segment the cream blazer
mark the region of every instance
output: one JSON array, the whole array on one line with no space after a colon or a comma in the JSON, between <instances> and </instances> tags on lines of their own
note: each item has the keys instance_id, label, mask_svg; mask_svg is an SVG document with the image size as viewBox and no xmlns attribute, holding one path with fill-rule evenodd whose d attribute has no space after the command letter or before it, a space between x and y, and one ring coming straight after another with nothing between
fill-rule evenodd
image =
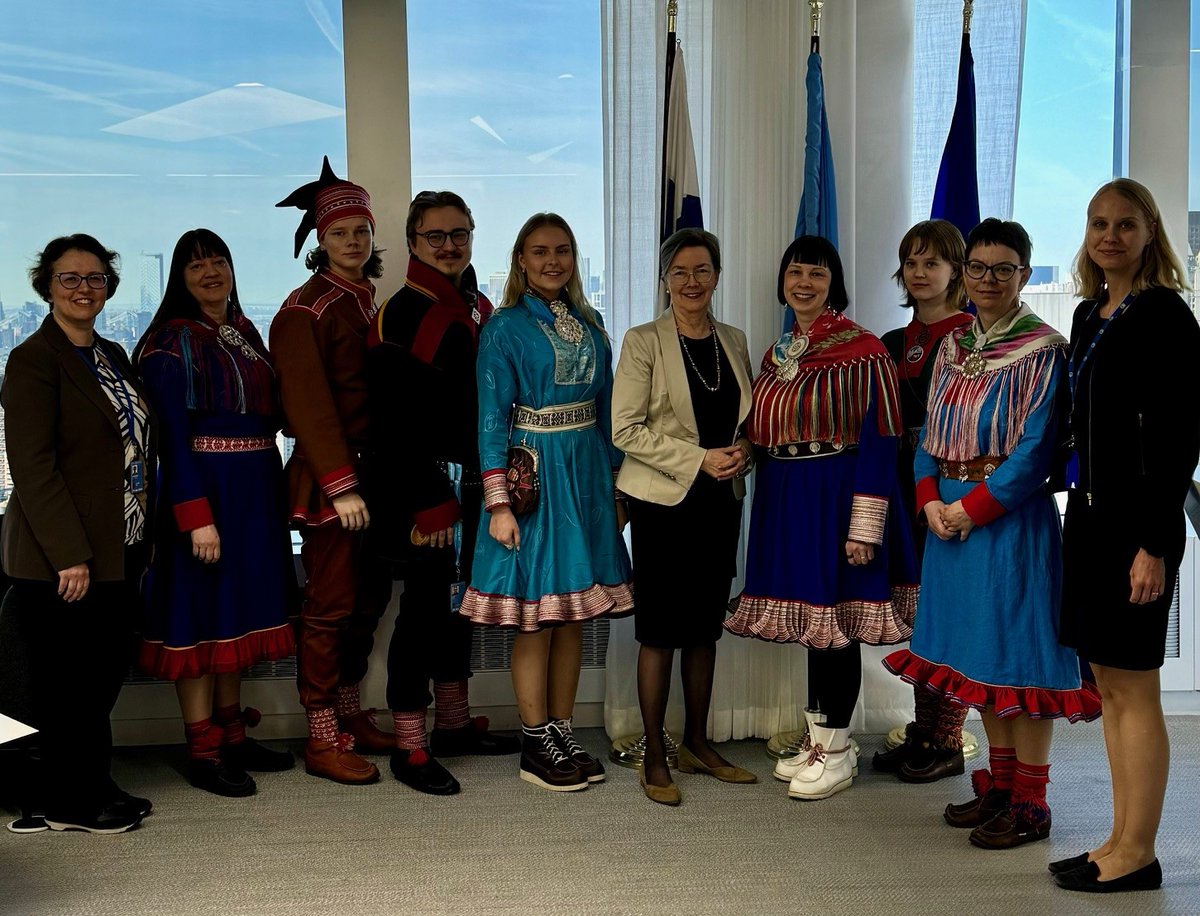
<instances>
[{"instance_id":1,"label":"cream blazer","mask_svg":"<svg viewBox=\"0 0 1200 916\"><path fill-rule=\"evenodd\" d=\"M617 488L631 497L664 505L676 505L683 500L700 470L706 450L701 446L685 368L672 309L668 309L654 321L631 329L625 334L613 384L612 407L612 441L625 455L617 480ZM745 334L735 327L714 321L716 332L740 390L738 421L739 428L749 414L752 403L752 377ZM740 500L745 494L744 480L734 479L734 493Z\"/></svg>"}]
</instances>

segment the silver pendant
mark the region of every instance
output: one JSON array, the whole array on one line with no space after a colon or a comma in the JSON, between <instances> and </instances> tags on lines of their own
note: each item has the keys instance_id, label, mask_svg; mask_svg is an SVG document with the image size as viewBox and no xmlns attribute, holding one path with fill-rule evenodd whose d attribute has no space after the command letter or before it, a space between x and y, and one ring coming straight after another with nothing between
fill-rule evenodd
<instances>
[{"instance_id":1,"label":"silver pendant","mask_svg":"<svg viewBox=\"0 0 1200 916\"><path fill-rule=\"evenodd\" d=\"M810 341L807 335L802 335L793 339L789 344L785 352L787 359L798 361L801 356L807 351Z\"/></svg>"},{"instance_id":2,"label":"silver pendant","mask_svg":"<svg viewBox=\"0 0 1200 916\"><path fill-rule=\"evenodd\" d=\"M569 311L567 305L558 300L550 302L550 308L555 317L554 322L555 333L565 342L572 344L579 344L583 338L583 326Z\"/></svg>"},{"instance_id":3,"label":"silver pendant","mask_svg":"<svg viewBox=\"0 0 1200 916\"><path fill-rule=\"evenodd\" d=\"M799 360L790 358L785 360L777 367L776 372L777 377L785 382L793 380L798 374Z\"/></svg>"},{"instance_id":4,"label":"silver pendant","mask_svg":"<svg viewBox=\"0 0 1200 916\"><path fill-rule=\"evenodd\" d=\"M219 328L218 333L221 340L231 346L238 348L245 357L253 361L259 359L258 354L239 332L229 324L222 324Z\"/></svg>"},{"instance_id":5,"label":"silver pendant","mask_svg":"<svg viewBox=\"0 0 1200 916\"><path fill-rule=\"evenodd\" d=\"M972 379L976 378L983 374L986 368L986 361L979 351L975 350L967 355L962 364L962 370L965 377Z\"/></svg>"}]
</instances>

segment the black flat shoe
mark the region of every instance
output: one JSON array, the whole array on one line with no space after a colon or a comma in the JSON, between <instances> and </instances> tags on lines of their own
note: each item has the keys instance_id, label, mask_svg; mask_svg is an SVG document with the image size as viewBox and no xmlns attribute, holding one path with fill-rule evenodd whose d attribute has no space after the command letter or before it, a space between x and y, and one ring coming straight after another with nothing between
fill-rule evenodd
<instances>
[{"instance_id":1,"label":"black flat shoe","mask_svg":"<svg viewBox=\"0 0 1200 916\"><path fill-rule=\"evenodd\" d=\"M392 773L401 782L418 791L433 795L451 795L459 793L461 788L457 780L427 750L419 749L414 751L398 750L392 753L390 764Z\"/></svg>"},{"instance_id":2,"label":"black flat shoe","mask_svg":"<svg viewBox=\"0 0 1200 916\"><path fill-rule=\"evenodd\" d=\"M187 778L193 786L220 796L238 798L253 795L256 791L256 783L246 772L230 765L219 759L190 759L188 763Z\"/></svg>"},{"instance_id":3,"label":"black flat shoe","mask_svg":"<svg viewBox=\"0 0 1200 916\"><path fill-rule=\"evenodd\" d=\"M295 759L290 752L270 749L253 738L247 737L240 743L222 745L220 752L223 760L237 769L254 772L280 772L291 770L295 764Z\"/></svg>"},{"instance_id":4,"label":"black flat shoe","mask_svg":"<svg viewBox=\"0 0 1200 916\"><path fill-rule=\"evenodd\" d=\"M1131 891L1155 890L1161 887L1163 877L1160 862L1156 859L1147 865L1121 877L1104 881L1099 880L1100 869L1096 862L1089 862L1078 868L1055 875L1055 882L1061 888L1075 891L1097 893L1109 893Z\"/></svg>"},{"instance_id":5,"label":"black flat shoe","mask_svg":"<svg viewBox=\"0 0 1200 916\"><path fill-rule=\"evenodd\" d=\"M1078 855L1051 862L1047 866L1049 872L1053 875L1059 874L1079 868L1085 865L1089 862L1089 851Z\"/></svg>"},{"instance_id":6,"label":"black flat shoe","mask_svg":"<svg viewBox=\"0 0 1200 916\"><path fill-rule=\"evenodd\" d=\"M910 736L906 736L905 740L900 744L889 750L877 752L873 755L872 762L873 769L879 772L898 773L902 765L908 762L919 744Z\"/></svg>"},{"instance_id":7,"label":"black flat shoe","mask_svg":"<svg viewBox=\"0 0 1200 916\"><path fill-rule=\"evenodd\" d=\"M489 719L483 715L474 718L464 727L452 729L433 729L430 738L431 751L435 756L448 757L469 755L494 756L515 754L521 752L521 741L514 737L497 734L489 730Z\"/></svg>"},{"instance_id":8,"label":"black flat shoe","mask_svg":"<svg viewBox=\"0 0 1200 916\"><path fill-rule=\"evenodd\" d=\"M922 748L913 754L898 770L898 779L908 783L931 783L947 777L964 774L965 767L963 751L937 748Z\"/></svg>"}]
</instances>

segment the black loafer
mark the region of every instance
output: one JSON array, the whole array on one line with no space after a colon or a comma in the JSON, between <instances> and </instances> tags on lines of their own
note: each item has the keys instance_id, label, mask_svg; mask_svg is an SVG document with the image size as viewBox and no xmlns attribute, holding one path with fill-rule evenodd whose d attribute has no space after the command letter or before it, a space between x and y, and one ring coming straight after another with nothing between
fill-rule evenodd
<instances>
[{"instance_id":1,"label":"black loafer","mask_svg":"<svg viewBox=\"0 0 1200 916\"><path fill-rule=\"evenodd\" d=\"M873 755L872 762L873 769L879 772L892 773L898 773L902 765L908 762L919 745L911 736L906 736L905 740L900 744L889 750L877 752Z\"/></svg>"},{"instance_id":2,"label":"black loafer","mask_svg":"<svg viewBox=\"0 0 1200 916\"><path fill-rule=\"evenodd\" d=\"M411 751L399 750L392 753L390 765L393 775L401 782L418 791L433 795L451 795L459 793L461 788L457 780L425 748Z\"/></svg>"},{"instance_id":3,"label":"black loafer","mask_svg":"<svg viewBox=\"0 0 1200 916\"><path fill-rule=\"evenodd\" d=\"M1054 875L1077 869L1089 863L1089 851L1078 855L1051 862L1047 866L1049 872Z\"/></svg>"},{"instance_id":4,"label":"black loafer","mask_svg":"<svg viewBox=\"0 0 1200 916\"><path fill-rule=\"evenodd\" d=\"M1121 877L1104 881L1099 880L1100 869L1097 863L1089 862L1078 868L1055 875L1055 883L1061 888L1075 891L1097 893L1109 893L1131 891L1158 890L1161 886L1163 878L1160 862L1156 859L1147 865Z\"/></svg>"},{"instance_id":5,"label":"black loafer","mask_svg":"<svg viewBox=\"0 0 1200 916\"><path fill-rule=\"evenodd\" d=\"M488 730L489 722L487 717L480 716L475 718L464 727L453 729L433 729L430 738L431 753L439 757L449 757L469 755L492 756L506 755L520 753L521 743L517 738L494 733Z\"/></svg>"},{"instance_id":6,"label":"black loafer","mask_svg":"<svg viewBox=\"0 0 1200 916\"><path fill-rule=\"evenodd\" d=\"M909 783L931 783L947 777L964 774L965 767L963 751L937 748L921 748L900 766L897 776L900 780Z\"/></svg>"},{"instance_id":7,"label":"black loafer","mask_svg":"<svg viewBox=\"0 0 1200 916\"><path fill-rule=\"evenodd\" d=\"M245 771L232 766L221 760L210 759L190 759L188 763L188 780L194 787L225 797L248 797L256 792L256 783Z\"/></svg>"},{"instance_id":8,"label":"black loafer","mask_svg":"<svg viewBox=\"0 0 1200 916\"><path fill-rule=\"evenodd\" d=\"M248 737L239 743L222 745L220 752L223 760L237 769L253 772L280 772L291 770L295 764L295 759L290 752L270 749L253 738Z\"/></svg>"}]
</instances>

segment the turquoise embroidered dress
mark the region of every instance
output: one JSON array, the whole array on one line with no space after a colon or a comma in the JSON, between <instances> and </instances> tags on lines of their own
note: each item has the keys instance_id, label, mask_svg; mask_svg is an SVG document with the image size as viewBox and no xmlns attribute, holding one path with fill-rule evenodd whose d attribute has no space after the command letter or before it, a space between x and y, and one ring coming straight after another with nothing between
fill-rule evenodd
<instances>
[{"instance_id":1,"label":"turquoise embroidered dress","mask_svg":"<svg viewBox=\"0 0 1200 916\"><path fill-rule=\"evenodd\" d=\"M479 394L479 446L487 509L508 501L504 484L509 444L524 444L537 451L540 492L535 510L516 519L520 530L520 550L509 550L482 530L475 549L472 579L460 611L475 623L515 628L525 632L632 610L630 563L616 524L613 476L623 457L611 444L612 352L604 333L581 320L582 338L577 344L564 339L554 330L555 317L544 301L528 293L515 306L498 309L483 329L477 363Z\"/></svg>"}]
</instances>

